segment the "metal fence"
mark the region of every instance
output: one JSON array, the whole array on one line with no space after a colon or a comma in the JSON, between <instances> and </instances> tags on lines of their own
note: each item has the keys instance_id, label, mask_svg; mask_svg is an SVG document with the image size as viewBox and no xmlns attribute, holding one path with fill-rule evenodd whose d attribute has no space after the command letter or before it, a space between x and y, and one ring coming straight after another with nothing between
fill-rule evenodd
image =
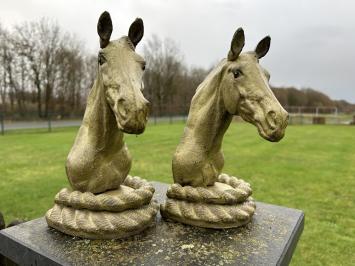
<instances>
[{"instance_id":1,"label":"metal fence","mask_svg":"<svg viewBox=\"0 0 355 266\"><path fill-rule=\"evenodd\" d=\"M55 128L76 127L80 126L82 120L82 116L73 116L69 118L64 118L64 119L57 115L50 115L46 118L29 119L23 120L7 118L3 113L0 113L0 134L3 135L8 131L25 130L44 130L50 132ZM322 115L295 113L290 113L289 124L292 125L306 125L317 124L340 125L348 125L355 124L355 114L340 114ZM155 125L161 123L168 123L172 124L178 122L185 123L187 118L187 114L175 115L177 114L170 114L163 116L159 116L156 114L151 114L147 123ZM242 121L241 117L236 117L234 121Z\"/></svg>"},{"instance_id":2,"label":"metal fence","mask_svg":"<svg viewBox=\"0 0 355 266\"><path fill-rule=\"evenodd\" d=\"M4 115L0 113L0 134L3 135L7 132L19 130L41 130L51 132L54 128L77 127L81 125L82 120L82 116L73 117L69 119L62 119L52 115L47 117L48 118L25 120L15 120L7 119ZM158 116L154 115L149 117L148 124L152 124L155 125L161 123L167 123L171 124L179 122L184 124L188 115L174 115Z\"/></svg>"},{"instance_id":3,"label":"metal fence","mask_svg":"<svg viewBox=\"0 0 355 266\"><path fill-rule=\"evenodd\" d=\"M349 114L341 114L331 115L327 114L323 115L305 114L300 113L302 114L296 113L297 114L290 113L289 122L289 124L298 125L324 124L329 125L351 125L355 123L355 115Z\"/></svg>"}]
</instances>

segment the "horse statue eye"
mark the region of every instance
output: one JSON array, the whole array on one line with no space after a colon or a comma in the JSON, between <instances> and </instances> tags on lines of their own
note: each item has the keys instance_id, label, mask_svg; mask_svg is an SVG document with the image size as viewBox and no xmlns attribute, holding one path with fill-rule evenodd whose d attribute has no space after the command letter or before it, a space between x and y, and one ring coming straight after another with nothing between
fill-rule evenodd
<instances>
[{"instance_id":1,"label":"horse statue eye","mask_svg":"<svg viewBox=\"0 0 355 266\"><path fill-rule=\"evenodd\" d=\"M233 74L235 79L241 76L242 74L242 73L239 69L235 69L234 71L233 69Z\"/></svg>"},{"instance_id":2,"label":"horse statue eye","mask_svg":"<svg viewBox=\"0 0 355 266\"><path fill-rule=\"evenodd\" d=\"M106 58L100 53L98 56L98 61L100 65L104 64L106 62Z\"/></svg>"},{"instance_id":3,"label":"horse statue eye","mask_svg":"<svg viewBox=\"0 0 355 266\"><path fill-rule=\"evenodd\" d=\"M144 63L142 66L142 70L144 71L146 67L146 65Z\"/></svg>"}]
</instances>

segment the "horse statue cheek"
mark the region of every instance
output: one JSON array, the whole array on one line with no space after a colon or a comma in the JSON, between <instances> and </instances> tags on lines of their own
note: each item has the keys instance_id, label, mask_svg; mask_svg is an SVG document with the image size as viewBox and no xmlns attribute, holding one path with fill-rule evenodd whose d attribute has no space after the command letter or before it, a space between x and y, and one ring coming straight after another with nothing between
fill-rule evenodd
<instances>
[{"instance_id":1,"label":"horse statue cheek","mask_svg":"<svg viewBox=\"0 0 355 266\"><path fill-rule=\"evenodd\" d=\"M132 82L142 77L144 60L135 51L135 47L143 36L143 23L142 19L136 19L131 25L128 36L124 36L117 40L111 41L112 24L109 12L104 12L100 17L98 24L98 30L101 48L98 59L99 67L98 75L88 97L87 105L82 123L66 162L66 172L71 188L64 188L57 193L54 206L46 214L46 220L48 225L64 233L85 238L98 239L109 239L122 238L139 233L152 224L159 209L157 202L152 199L154 192L154 187L144 179L128 175L131 167L132 158L123 139L125 133L139 134L143 132L147 121L147 111L148 101L144 99L139 82ZM111 86L108 90L104 80L107 72L120 74L117 79L109 81ZM128 68L132 71L121 71Z\"/></svg>"}]
</instances>

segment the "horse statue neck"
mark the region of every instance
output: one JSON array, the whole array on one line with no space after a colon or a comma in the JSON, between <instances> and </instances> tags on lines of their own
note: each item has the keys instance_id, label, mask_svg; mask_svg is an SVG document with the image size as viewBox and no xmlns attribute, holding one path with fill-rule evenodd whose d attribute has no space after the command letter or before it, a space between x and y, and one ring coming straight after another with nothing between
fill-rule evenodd
<instances>
[{"instance_id":1,"label":"horse statue neck","mask_svg":"<svg viewBox=\"0 0 355 266\"><path fill-rule=\"evenodd\" d=\"M66 171L68 179L73 189L85 192L99 193L107 190L116 189L121 185L127 176L131 167L131 157L123 140L123 132L118 129L116 118L114 114L106 100L103 84L99 74L88 97L87 105L82 124L76 137L75 142L68 156L66 164Z\"/></svg>"},{"instance_id":2,"label":"horse statue neck","mask_svg":"<svg viewBox=\"0 0 355 266\"><path fill-rule=\"evenodd\" d=\"M109 149L116 148L121 148L123 144L123 132L118 129L116 119L114 114L107 102L105 97L104 90L100 76L99 74L88 97L87 105L82 124L82 128L83 127L87 128L87 132L88 138L84 138L91 143L89 144L94 146L96 151L103 151Z\"/></svg>"},{"instance_id":3,"label":"horse statue neck","mask_svg":"<svg viewBox=\"0 0 355 266\"><path fill-rule=\"evenodd\" d=\"M222 89L220 85L223 73L223 69L224 61L222 61L206 78L197 89L191 103L189 114L182 139L174 155L172 163L174 182L183 185L190 185L195 187L213 185L221 172L224 164L224 160L221 148L223 137L231 122L233 116L227 112L223 100Z\"/></svg>"},{"instance_id":4,"label":"horse statue neck","mask_svg":"<svg viewBox=\"0 0 355 266\"><path fill-rule=\"evenodd\" d=\"M226 111L223 100L220 84L223 73L222 70L223 62L213 70L199 86L191 102L191 105L187 122L188 135L192 135L198 138L196 141L200 146L203 146L206 152L217 151L221 148L223 137L231 122L233 116Z\"/></svg>"}]
</instances>

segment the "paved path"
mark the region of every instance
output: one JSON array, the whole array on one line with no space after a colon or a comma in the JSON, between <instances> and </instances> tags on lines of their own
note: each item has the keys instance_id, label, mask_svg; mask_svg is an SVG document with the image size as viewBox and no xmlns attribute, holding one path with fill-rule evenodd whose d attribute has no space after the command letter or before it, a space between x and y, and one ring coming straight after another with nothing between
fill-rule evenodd
<instances>
[{"instance_id":1,"label":"paved path","mask_svg":"<svg viewBox=\"0 0 355 266\"><path fill-rule=\"evenodd\" d=\"M5 121L4 124L5 131L9 130L26 129L47 128L49 127L48 121L21 121L11 122ZM81 124L81 120L61 120L57 121L51 121L51 127L54 128L63 127L78 126Z\"/></svg>"},{"instance_id":2,"label":"paved path","mask_svg":"<svg viewBox=\"0 0 355 266\"><path fill-rule=\"evenodd\" d=\"M42 121L4 121L4 129L5 131L9 130L30 129L34 129L38 128L39 129L48 128L49 126L49 122L44 120ZM76 126L80 126L81 124L81 120L77 119L78 120L54 120L50 122L52 128L69 127ZM169 122L173 123L179 121L185 121L186 118L182 116L177 116L173 117L159 117L155 118L153 117L149 118L149 123L153 124L156 123Z\"/></svg>"}]
</instances>

